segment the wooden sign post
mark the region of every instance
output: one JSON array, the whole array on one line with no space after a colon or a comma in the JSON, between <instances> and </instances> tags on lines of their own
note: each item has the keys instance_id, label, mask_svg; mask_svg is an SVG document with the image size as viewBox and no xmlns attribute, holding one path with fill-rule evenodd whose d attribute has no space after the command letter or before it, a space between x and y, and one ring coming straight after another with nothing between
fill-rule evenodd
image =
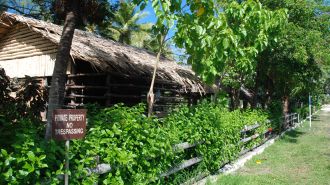
<instances>
[{"instance_id":1,"label":"wooden sign post","mask_svg":"<svg viewBox=\"0 0 330 185\"><path fill-rule=\"evenodd\" d=\"M53 111L52 124L52 135L53 139L58 140L64 140L66 141L65 146L66 155L65 164L65 185L68 185L69 179L68 175L69 167L69 148L70 140L73 139L81 139L85 136L86 130L86 116L87 110L85 109L57 109Z\"/></svg>"}]
</instances>

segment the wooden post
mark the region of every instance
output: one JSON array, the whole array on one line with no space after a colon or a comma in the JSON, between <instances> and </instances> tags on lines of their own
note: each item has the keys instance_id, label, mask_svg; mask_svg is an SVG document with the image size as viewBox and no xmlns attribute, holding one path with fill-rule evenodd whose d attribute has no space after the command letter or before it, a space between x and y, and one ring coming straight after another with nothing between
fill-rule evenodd
<instances>
[{"instance_id":1,"label":"wooden post","mask_svg":"<svg viewBox=\"0 0 330 185\"><path fill-rule=\"evenodd\" d=\"M70 140L66 140L65 145L65 179L64 177L65 183L63 184L68 185L69 183L69 175L68 177L69 169L69 148Z\"/></svg>"},{"instance_id":2,"label":"wooden post","mask_svg":"<svg viewBox=\"0 0 330 185\"><path fill-rule=\"evenodd\" d=\"M309 93L309 125L311 129L312 124L311 126L312 113L311 109L312 107L311 102L312 104L311 100L312 102L311 97Z\"/></svg>"},{"instance_id":3,"label":"wooden post","mask_svg":"<svg viewBox=\"0 0 330 185\"><path fill-rule=\"evenodd\" d=\"M42 78L42 87L45 89L42 91L46 91L48 94L48 84L47 77L43 77L45 78ZM45 110L41 112L40 111L42 121L47 121L47 103L49 102L46 102Z\"/></svg>"}]
</instances>

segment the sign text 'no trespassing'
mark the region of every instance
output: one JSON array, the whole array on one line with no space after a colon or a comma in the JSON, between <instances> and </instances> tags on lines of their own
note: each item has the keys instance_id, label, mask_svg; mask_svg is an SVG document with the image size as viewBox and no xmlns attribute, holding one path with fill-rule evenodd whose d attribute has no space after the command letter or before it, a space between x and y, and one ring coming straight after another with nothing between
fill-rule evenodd
<instances>
[{"instance_id":1,"label":"sign text 'no trespassing'","mask_svg":"<svg viewBox=\"0 0 330 185\"><path fill-rule=\"evenodd\" d=\"M57 109L53 111L52 126L52 133L53 139L58 140L62 140L79 139L83 138L85 136L86 128L86 114L87 110L85 109Z\"/></svg>"}]
</instances>

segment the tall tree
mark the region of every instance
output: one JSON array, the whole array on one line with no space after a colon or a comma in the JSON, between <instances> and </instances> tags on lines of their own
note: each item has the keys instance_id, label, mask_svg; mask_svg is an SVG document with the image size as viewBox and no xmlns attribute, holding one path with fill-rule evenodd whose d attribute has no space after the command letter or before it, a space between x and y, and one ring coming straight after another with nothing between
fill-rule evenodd
<instances>
[{"instance_id":1,"label":"tall tree","mask_svg":"<svg viewBox=\"0 0 330 185\"><path fill-rule=\"evenodd\" d=\"M51 87L49 93L47 121L46 133L45 134L46 139L50 139L52 134L51 130L52 126L51 124L52 118L52 114L55 109L61 108L64 102L64 98L66 78L66 71L68 64L69 59L70 61L70 51L71 47L77 20L78 12L79 0L71 0L66 2L65 7L67 12L63 29L61 37L57 51L55 64L51 82Z\"/></svg>"},{"instance_id":2,"label":"tall tree","mask_svg":"<svg viewBox=\"0 0 330 185\"><path fill-rule=\"evenodd\" d=\"M97 7L102 8L104 4L102 3L97 6L93 3L98 3L98 1L92 0L87 0L83 1L77 0L71 0L69 1L61 1L61 6L66 15L65 17L63 29L61 37L57 51L56 58L51 84L49 95L47 120L47 124L45 136L47 139L51 138L51 123L53 110L61 108L64 102L64 98L66 77L66 71L70 57L70 51L75 30L77 26L87 20L94 20L93 17L100 15L98 14L89 13L89 11L95 13Z\"/></svg>"},{"instance_id":3,"label":"tall tree","mask_svg":"<svg viewBox=\"0 0 330 185\"><path fill-rule=\"evenodd\" d=\"M231 98L231 108L234 109L239 106L240 92L241 88L250 83L255 74L255 70L257 63L257 55L267 47L269 43L276 39L278 31L286 21L286 14L284 10L270 11L265 9L258 1L249 0L241 3L234 1L228 3L224 3L219 7L218 1L201 1L193 6L191 6L191 11L196 12L196 16L186 13L178 19L178 31L176 37L176 42L179 47L184 47L189 55L188 62L192 67L206 82L213 83L217 78L220 83L228 92Z\"/></svg>"},{"instance_id":4,"label":"tall tree","mask_svg":"<svg viewBox=\"0 0 330 185\"><path fill-rule=\"evenodd\" d=\"M148 15L146 12L141 12L137 10L137 6L129 0L127 1L121 1L119 5L119 9L114 13L113 18L109 24L104 31L102 31L103 35L107 37L111 38L125 44L132 45L139 47L143 47L144 41L150 39L150 35L151 29L153 24L149 23L139 23L139 21Z\"/></svg>"},{"instance_id":5,"label":"tall tree","mask_svg":"<svg viewBox=\"0 0 330 185\"><path fill-rule=\"evenodd\" d=\"M159 41L158 40L156 34L151 32L149 38L144 40L143 43L143 48L144 48L150 51L157 53L160 49ZM165 42L162 50L161 53L162 56L167 58L172 59L174 58L172 48L171 50L172 42L170 40L166 42ZM166 37L165 35L164 37Z\"/></svg>"},{"instance_id":6,"label":"tall tree","mask_svg":"<svg viewBox=\"0 0 330 185\"><path fill-rule=\"evenodd\" d=\"M301 98L307 99L308 94L316 92L322 87L322 71L324 71L324 66L329 65L330 61L329 53L330 53L329 43L330 19L329 12L329 7L325 5L323 1L314 1L300 0L298 4L296 0L260 0L264 5L270 9L275 10L280 8L284 8L288 9L289 17L289 21L283 32L283 37L279 38L277 43L271 48L267 48L260 56L257 68L258 77L255 81L265 81L255 90L268 97L263 100L272 99L282 101L282 108L284 117L290 110L290 99L294 99L298 100Z\"/></svg>"},{"instance_id":7,"label":"tall tree","mask_svg":"<svg viewBox=\"0 0 330 185\"><path fill-rule=\"evenodd\" d=\"M217 0L208 1L198 0L187 0L185 5L182 5L182 1L172 1L166 0L164 1L152 0L151 3L158 18L154 28L156 28L159 37L173 27L175 19L177 22L177 30L175 38L176 43L179 47L184 48L190 56L188 62L201 78L210 83L215 82L213 81L223 73L223 76L227 75L224 71L225 66L236 66L242 70L241 73L249 73L254 68L256 55L267 46L271 30L281 26L287 16L283 10L273 12L262 9L261 4L252 0L248 0L241 5L236 2L230 3L228 7L224 10ZM158 59L155 65L153 78L148 95L149 113L153 103L153 84L158 63ZM141 7L145 7L149 1L147 0L135 0ZM243 38L248 39L245 43ZM165 42L161 42L162 47ZM243 21L240 19L246 17ZM227 21L231 19L234 21Z\"/></svg>"}]
</instances>

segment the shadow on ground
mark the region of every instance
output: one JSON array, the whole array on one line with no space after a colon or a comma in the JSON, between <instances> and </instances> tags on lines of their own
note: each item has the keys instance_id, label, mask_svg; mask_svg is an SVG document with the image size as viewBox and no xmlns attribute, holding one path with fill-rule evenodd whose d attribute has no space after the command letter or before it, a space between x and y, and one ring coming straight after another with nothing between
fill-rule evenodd
<instances>
[{"instance_id":1,"label":"shadow on ground","mask_svg":"<svg viewBox=\"0 0 330 185\"><path fill-rule=\"evenodd\" d=\"M286 133L286 134L281 140L286 142L293 143L297 143L297 138L306 133L304 132L303 132L295 130L292 130Z\"/></svg>"}]
</instances>

